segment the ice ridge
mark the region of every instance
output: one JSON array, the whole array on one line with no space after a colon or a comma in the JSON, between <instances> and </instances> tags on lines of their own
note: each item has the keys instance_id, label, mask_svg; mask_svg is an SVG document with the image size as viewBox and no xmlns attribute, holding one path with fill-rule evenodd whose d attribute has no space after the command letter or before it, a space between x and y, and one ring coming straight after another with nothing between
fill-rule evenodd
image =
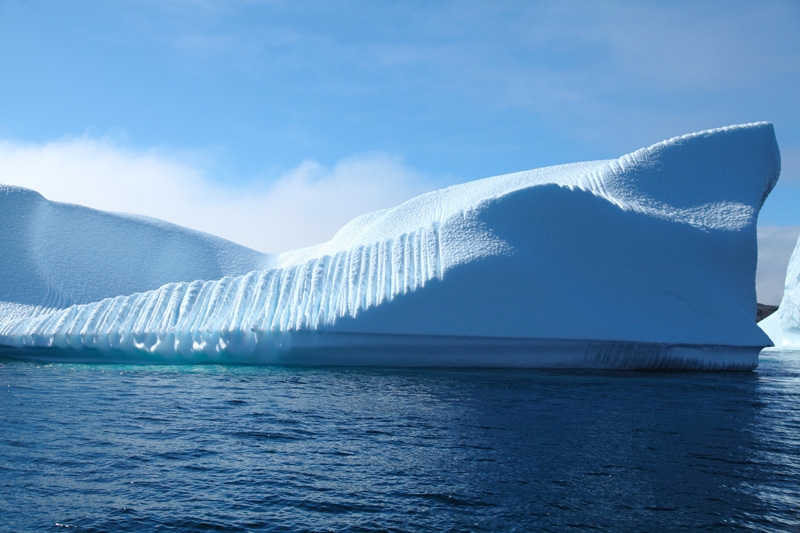
<instances>
[{"instance_id":1,"label":"ice ridge","mask_svg":"<svg viewBox=\"0 0 800 533\"><path fill-rule=\"evenodd\" d=\"M152 291L120 296L84 305L74 305L64 309L0 326L0 338L17 340L16 346L135 351L188 355L192 352L214 353L227 350L238 354L255 350L258 336L266 332L282 332L319 329L334 324L337 317L356 317L359 312L392 300L396 296L422 288L428 280L440 277L441 269L438 229L433 225L391 240L357 247L288 267L251 272L243 276L223 278L219 280L170 283Z\"/></svg>"}]
</instances>

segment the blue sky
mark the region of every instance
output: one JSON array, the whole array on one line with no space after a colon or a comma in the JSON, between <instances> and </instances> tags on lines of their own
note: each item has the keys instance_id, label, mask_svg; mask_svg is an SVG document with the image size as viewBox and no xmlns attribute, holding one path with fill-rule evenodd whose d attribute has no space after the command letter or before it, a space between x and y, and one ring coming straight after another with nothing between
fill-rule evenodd
<instances>
[{"instance_id":1,"label":"blue sky","mask_svg":"<svg viewBox=\"0 0 800 533\"><path fill-rule=\"evenodd\" d=\"M786 228L769 232L784 249L800 229L800 7L799 1L547 2L357 2L164 0L139 2L0 0L0 182L28 185L52 199L157 216L272 252L329 238L344 221L364 211L393 205L419 192L477 178L560 163L611 158L676 135L732 124L765 120L774 122L783 158L782 179L761 213L760 226ZM289 216L297 222L264 232Z\"/></svg>"}]
</instances>

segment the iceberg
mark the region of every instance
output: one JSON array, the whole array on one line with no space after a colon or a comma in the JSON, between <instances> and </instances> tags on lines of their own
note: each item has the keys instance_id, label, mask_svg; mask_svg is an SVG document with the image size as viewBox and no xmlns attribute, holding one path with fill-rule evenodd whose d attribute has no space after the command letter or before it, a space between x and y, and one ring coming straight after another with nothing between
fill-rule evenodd
<instances>
[{"instance_id":1,"label":"iceberg","mask_svg":"<svg viewBox=\"0 0 800 533\"><path fill-rule=\"evenodd\" d=\"M365 214L349 222L327 243L274 255L262 254L230 242L151 219L103 212L48 201L31 190L0 187L0 355L46 360L276 364L653 369L753 369L769 339L755 323L756 222L759 210L780 174L780 155L771 123L757 123L710 130L674 138L614 159L561 165L483 179L424 194L396 207Z\"/></svg>"},{"instance_id":2,"label":"iceberg","mask_svg":"<svg viewBox=\"0 0 800 533\"><path fill-rule=\"evenodd\" d=\"M800 237L791 256L787 271L784 293L777 311L760 322L759 326L770 338L774 344L774 349L788 351L800 351Z\"/></svg>"}]
</instances>

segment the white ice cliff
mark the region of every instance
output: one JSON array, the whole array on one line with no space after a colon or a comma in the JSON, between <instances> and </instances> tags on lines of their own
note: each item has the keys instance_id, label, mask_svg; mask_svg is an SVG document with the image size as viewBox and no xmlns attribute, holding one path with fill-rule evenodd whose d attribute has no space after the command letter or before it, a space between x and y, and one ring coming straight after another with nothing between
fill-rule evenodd
<instances>
[{"instance_id":1,"label":"white ice cliff","mask_svg":"<svg viewBox=\"0 0 800 533\"><path fill-rule=\"evenodd\" d=\"M774 344L774 348L778 350L800 351L800 239L798 239L787 269L784 293L781 302L777 311L758 324L768 335Z\"/></svg>"},{"instance_id":2,"label":"white ice cliff","mask_svg":"<svg viewBox=\"0 0 800 533\"><path fill-rule=\"evenodd\" d=\"M394 208L363 215L348 223L327 243L274 256L264 255L223 240L157 221L50 202L31 190L0 187L0 347L0 355L57 360L471 366L746 369L757 366L757 353L770 341L755 323L756 218L780 171L780 155L771 124L759 123L718 129L674 138L613 160L562 165L479 180L425 194Z\"/></svg>"}]
</instances>

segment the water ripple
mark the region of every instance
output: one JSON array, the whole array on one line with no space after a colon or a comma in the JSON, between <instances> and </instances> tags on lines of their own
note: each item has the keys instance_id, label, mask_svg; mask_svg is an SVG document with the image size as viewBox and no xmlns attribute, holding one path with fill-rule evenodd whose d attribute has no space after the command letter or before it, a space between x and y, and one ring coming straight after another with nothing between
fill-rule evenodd
<instances>
[{"instance_id":1,"label":"water ripple","mask_svg":"<svg viewBox=\"0 0 800 533\"><path fill-rule=\"evenodd\" d=\"M800 356L775 353L764 358L758 372L725 374L593 372L266 368L209 366L181 367L50 365L0 361L0 531L586 531L590 530L777 531L800 530L800 411Z\"/></svg>"}]
</instances>

